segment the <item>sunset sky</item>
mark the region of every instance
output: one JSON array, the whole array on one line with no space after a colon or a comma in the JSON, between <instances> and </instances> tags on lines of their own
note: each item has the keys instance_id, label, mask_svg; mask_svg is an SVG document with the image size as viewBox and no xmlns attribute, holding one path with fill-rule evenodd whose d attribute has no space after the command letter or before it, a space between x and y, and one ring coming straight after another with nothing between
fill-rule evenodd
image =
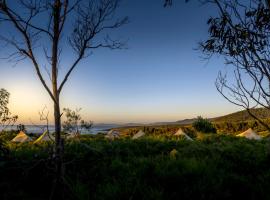
<instances>
[{"instance_id":1,"label":"sunset sky","mask_svg":"<svg viewBox=\"0 0 270 200\"><path fill-rule=\"evenodd\" d=\"M199 41L207 38L207 27L206 22L209 16L215 15L215 7L199 5L195 0L187 4L183 3L176 3L170 8L163 8L162 1L150 0L123 0L116 16L128 16L131 21L113 34L128 41L128 49L112 51L104 49L95 51L93 55L82 61L72 75L65 87L61 96L61 107L78 108L82 108L82 114L85 118L95 122L114 123L141 122L174 121L187 118L191 118L201 115L205 117L212 117L227 114L240 109L228 103L217 91L214 84L219 69L225 69L222 58L213 58L208 62L202 59L202 53L196 49ZM12 113L19 115L19 122L24 124L39 123L39 117L38 113L45 105L50 108L50 112L52 116L52 103L48 95L36 76L34 69L30 62L26 61L21 62L15 66L5 60L0 60L1 72L0 87L8 90L11 94L9 107ZM61 59L62 63L60 73L63 74L66 70L72 54L68 51ZM1 49L0 55L4 55L7 49Z\"/></svg>"}]
</instances>

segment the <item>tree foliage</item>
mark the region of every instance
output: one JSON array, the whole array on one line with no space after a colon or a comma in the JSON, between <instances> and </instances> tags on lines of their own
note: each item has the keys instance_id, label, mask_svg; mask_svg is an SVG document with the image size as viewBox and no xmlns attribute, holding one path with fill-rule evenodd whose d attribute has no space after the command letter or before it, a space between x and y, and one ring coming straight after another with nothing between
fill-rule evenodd
<instances>
[{"instance_id":1,"label":"tree foliage","mask_svg":"<svg viewBox=\"0 0 270 200\"><path fill-rule=\"evenodd\" d=\"M17 121L18 117L17 115L12 115L10 111L9 110L8 106L9 100L10 95L8 91L2 88L1 90L0 88L0 124L4 130L7 126L12 125Z\"/></svg>"},{"instance_id":2,"label":"tree foliage","mask_svg":"<svg viewBox=\"0 0 270 200\"><path fill-rule=\"evenodd\" d=\"M232 67L233 76L232 76L220 72L216 81L216 88L228 101L238 106L245 108L250 115L270 130L269 125L264 123L260 118L252 113L251 109L258 107L262 107L269 110L270 106L270 48L270 14L267 2L260 0L249 1L233 0L229 1L221 0L216 0L212 1L207 1L215 4L219 11L218 17L210 17L207 23L209 27L209 38L201 43L202 50L208 58L214 55L220 55L224 57L226 65Z\"/></svg>"},{"instance_id":3,"label":"tree foliage","mask_svg":"<svg viewBox=\"0 0 270 200\"><path fill-rule=\"evenodd\" d=\"M93 125L93 123L92 121L86 122L88 121L83 120L79 112L82 110L80 109L76 109L75 111L68 108L64 108L65 118L66 116L66 121L63 122L63 127L64 131L72 132L77 134L80 135L83 130L87 130L87 131L91 129Z\"/></svg>"},{"instance_id":4,"label":"tree foliage","mask_svg":"<svg viewBox=\"0 0 270 200\"><path fill-rule=\"evenodd\" d=\"M200 117L197 117L196 121L193 122L192 126L198 131L205 133L216 133L216 129L212 123L207 119L202 118L204 117L198 116Z\"/></svg>"}]
</instances>

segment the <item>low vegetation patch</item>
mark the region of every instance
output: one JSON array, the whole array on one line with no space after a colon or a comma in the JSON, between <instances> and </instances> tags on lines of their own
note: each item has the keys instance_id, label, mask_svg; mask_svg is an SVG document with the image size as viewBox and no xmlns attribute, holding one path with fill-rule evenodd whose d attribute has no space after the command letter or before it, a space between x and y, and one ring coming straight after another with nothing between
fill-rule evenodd
<instances>
[{"instance_id":1,"label":"low vegetation patch","mask_svg":"<svg viewBox=\"0 0 270 200\"><path fill-rule=\"evenodd\" d=\"M64 160L65 170L63 183L65 192L60 194L61 199L232 199L236 198L243 199L270 199L269 189L270 185L270 148L268 140L255 141L227 136L212 135L197 141L187 141L183 139L148 137L139 140L121 139L113 141L104 140L102 137L84 136L79 140L72 140L66 141ZM53 167L52 163L53 147L48 143L36 145L30 144L14 144L3 142L1 148L0 171L0 189L5 192L0 193L0 199L48 199L51 194L53 182Z\"/></svg>"}]
</instances>

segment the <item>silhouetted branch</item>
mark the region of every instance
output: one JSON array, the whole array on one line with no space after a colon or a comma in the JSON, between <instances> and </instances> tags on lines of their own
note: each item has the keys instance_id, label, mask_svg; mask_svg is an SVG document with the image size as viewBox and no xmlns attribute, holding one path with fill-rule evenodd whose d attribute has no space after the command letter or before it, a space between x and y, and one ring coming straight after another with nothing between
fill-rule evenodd
<instances>
[{"instance_id":1,"label":"silhouetted branch","mask_svg":"<svg viewBox=\"0 0 270 200\"><path fill-rule=\"evenodd\" d=\"M18 43L3 37L1 38L9 44L16 48L21 55L23 55L29 58L32 62L35 68L37 74L41 82L53 100L54 101L55 101L54 97L44 79L41 73L40 68L37 61L33 51L32 35L29 33L28 28L30 27L34 28L30 24L30 22L34 14L30 14L30 18L26 21L22 19L19 14L14 11L7 5L6 1L3 1L0 5L0 18L1 20L1 15L3 15L10 21L22 36L24 40L24 43L25 47L21 48ZM30 7L26 7L30 10L30 13L32 13L32 7L28 6Z\"/></svg>"},{"instance_id":2,"label":"silhouetted branch","mask_svg":"<svg viewBox=\"0 0 270 200\"><path fill-rule=\"evenodd\" d=\"M229 1L221 0L214 0L212 1L205 1L205 3L214 3L220 12L218 17L212 17L208 20L209 30L209 39L201 43L201 48L207 57L217 54L224 56L226 60L226 65L234 66L234 75L235 85L228 83L226 76L219 75L216 82L217 90L230 102L236 105L245 108L250 114L250 109L260 106L270 110L270 48L270 12L268 6L260 0L250 1L251 2L233 0ZM253 114L251 115L269 130L270 130L270 126L264 123Z\"/></svg>"},{"instance_id":3,"label":"silhouetted branch","mask_svg":"<svg viewBox=\"0 0 270 200\"><path fill-rule=\"evenodd\" d=\"M74 28L71 36L69 40L70 45L75 52L76 52L78 57L76 59L69 69L63 80L60 85L58 92L60 93L64 85L68 79L70 75L74 69L83 58L86 57L86 54L89 49L105 48L114 49L120 49L124 47L124 43L122 41L111 39L107 34L104 38L104 41L101 43L96 43L94 39L98 36L102 35L104 31L112 29L116 29L122 26L128 22L128 18L119 19L115 21L112 21L116 9L117 9L119 2L118 0L102 0L98 1L96 0L92 0L86 5L79 6L76 10L77 18L74 24Z\"/></svg>"}]
</instances>

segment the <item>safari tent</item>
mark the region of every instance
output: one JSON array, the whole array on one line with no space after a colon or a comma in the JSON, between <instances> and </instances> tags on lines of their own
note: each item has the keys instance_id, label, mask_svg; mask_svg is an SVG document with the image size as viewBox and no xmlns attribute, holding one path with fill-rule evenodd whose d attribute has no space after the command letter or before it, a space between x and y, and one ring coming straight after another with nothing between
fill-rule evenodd
<instances>
[{"instance_id":1,"label":"safari tent","mask_svg":"<svg viewBox=\"0 0 270 200\"><path fill-rule=\"evenodd\" d=\"M174 135L175 136L182 136L186 139L192 141L194 140L186 134L180 127L178 130Z\"/></svg>"},{"instance_id":2,"label":"safari tent","mask_svg":"<svg viewBox=\"0 0 270 200\"><path fill-rule=\"evenodd\" d=\"M145 136L145 132L144 132L141 130L137 132L132 138L133 139L137 139L142 137Z\"/></svg>"},{"instance_id":3,"label":"safari tent","mask_svg":"<svg viewBox=\"0 0 270 200\"><path fill-rule=\"evenodd\" d=\"M52 135L48 133L50 132L46 131L36 140L35 140L34 144L37 143L41 142L54 141L55 139L53 135Z\"/></svg>"},{"instance_id":4,"label":"safari tent","mask_svg":"<svg viewBox=\"0 0 270 200\"><path fill-rule=\"evenodd\" d=\"M108 140L113 140L120 137L120 133L118 131L114 130L110 130L105 136L105 138L110 139Z\"/></svg>"},{"instance_id":5,"label":"safari tent","mask_svg":"<svg viewBox=\"0 0 270 200\"><path fill-rule=\"evenodd\" d=\"M29 142L33 140L22 131L21 131L15 136L17 137L15 137L10 141L20 143Z\"/></svg>"},{"instance_id":6,"label":"safari tent","mask_svg":"<svg viewBox=\"0 0 270 200\"><path fill-rule=\"evenodd\" d=\"M249 129L235 136L240 137L244 137L248 139L250 139L259 140L263 138L250 128Z\"/></svg>"}]
</instances>

